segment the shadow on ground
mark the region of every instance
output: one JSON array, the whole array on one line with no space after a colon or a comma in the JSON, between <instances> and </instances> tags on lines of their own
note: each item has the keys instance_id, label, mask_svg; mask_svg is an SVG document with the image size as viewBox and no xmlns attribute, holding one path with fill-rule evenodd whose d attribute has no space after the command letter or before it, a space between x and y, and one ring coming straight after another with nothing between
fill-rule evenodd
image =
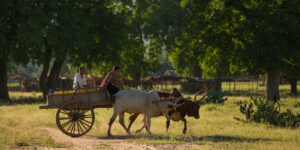
<instances>
[{"instance_id":1,"label":"shadow on ground","mask_svg":"<svg viewBox=\"0 0 300 150\"><path fill-rule=\"evenodd\" d=\"M9 100L0 100L0 106L7 105L12 105L27 104L41 104L46 103L46 99L45 101L41 96L40 98L32 97L23 97L21 98L17 98L19 99L12 98Z\"/></svg>"},{"instance_id":2,"label":"shadow on ground","mask_svg":"<svg viewBox=\"0 0 300 150\"><path fill-rule=\"evenodd\" d=\"M137 135L131 136L133 135L124 136L122 135L123 136L100 137L96 137L99 139L134 139L153 140L161 140L168 141L173 142L171 141L177 142L175 141L188 143L201 142L243 142L249 142L268 141L272 141L269 139L249 138L240 137L230 136L214 135L216 136L205 136L201 137L193 136L180 136L176 137L172 136L156 135Z\"/></svg>"}]
</instances>

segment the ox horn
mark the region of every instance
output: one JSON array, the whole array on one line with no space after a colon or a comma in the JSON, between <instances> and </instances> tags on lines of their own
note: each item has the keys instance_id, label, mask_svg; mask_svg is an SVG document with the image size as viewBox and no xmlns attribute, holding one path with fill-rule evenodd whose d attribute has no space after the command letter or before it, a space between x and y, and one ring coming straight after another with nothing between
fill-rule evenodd
<instances>
[{"instance_id":1,"label":"ox horn","mask_svg":"<svg viewBox=\"0 0 300 150\"><path fill-rule=\"evenodd\" d=\"M199 102L203 100L207 95L207 93L205 93L201 99L197 101L196 98L197 96L201 94L201 91L199 91L195 94L194 99L195 103L196 101Z\"/></svg>"},{"instance_id":2,"label":"ox horn","mask_svg":"<svg viewBox=\"0 0 300 150\"><path fill-rule=\"evenodd\" d=\"M196 97L201 93L201 91L197 91L199 92L195 93L194 97L194 101L196 101Z\"/></svg>"}]
</instances>

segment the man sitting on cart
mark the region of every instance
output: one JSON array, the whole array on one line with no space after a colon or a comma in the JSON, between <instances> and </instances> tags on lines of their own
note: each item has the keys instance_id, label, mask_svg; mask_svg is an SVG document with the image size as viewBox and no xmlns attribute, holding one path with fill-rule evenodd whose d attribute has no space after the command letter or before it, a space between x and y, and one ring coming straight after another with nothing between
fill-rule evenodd
<instances>
[{"instance_id":1,"label":"man sitting on cart","mask_svg":"<svg viewBox=\"0 0 300 150\"><path fill-rule=\"evenodd\" d=\"M112 71L107 74L103 80L100 86L106 88L111 96L115 95L120 89L121 85L121 83L117 80L119 77L120 67L118 66L114 66Z\"/></svg>"},{"instance_id":2,"label":"man sitting on cart","mask_svg":"<svg viewBox=\"0 0 300 150\"><path fill-rule=\"evenodd\" d=\"M75 89L79 89L86 88L87 84L87 82L85 74L86 72L85 67L80 67L79 69L79 73L76 74L74 78L73 87Z\"/></svg>"}]
</instances>

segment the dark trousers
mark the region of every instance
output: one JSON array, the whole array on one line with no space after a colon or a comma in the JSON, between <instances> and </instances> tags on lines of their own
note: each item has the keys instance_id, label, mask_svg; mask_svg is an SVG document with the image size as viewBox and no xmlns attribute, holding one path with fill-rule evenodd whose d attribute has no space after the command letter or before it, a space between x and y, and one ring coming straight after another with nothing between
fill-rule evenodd
<instances>
[{"instance_id":1,"label":"dark trousers","mask_svg":"<svg viewBox=\"0 0 300 150\"><path fill-rule=\"evenodd\" d=\"M110 83L107 85L107 89L110 95L112 96L117 93L120 89L119 88L115 86Z\"/></svg>"}]
</instances>

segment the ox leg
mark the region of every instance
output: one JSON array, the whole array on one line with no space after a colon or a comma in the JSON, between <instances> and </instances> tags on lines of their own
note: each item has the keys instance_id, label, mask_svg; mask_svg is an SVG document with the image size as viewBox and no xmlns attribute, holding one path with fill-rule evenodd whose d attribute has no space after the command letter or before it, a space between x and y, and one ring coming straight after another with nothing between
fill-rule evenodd
<instances>
[{"instance_id":1,"label":"ox leg","mask_svg":"<svg viewBox=\"0 0 300 150\"><path fill-rule=\"evenodd\" d=\"M184 124L183 134L185 134L187 129L187 122L185 118L184 118L181 120L185 123Z\"/></svg>"},{"instance_id":2,"label":"ox leg","mask_svg":"<svg viewBox=\"0 0 300 150\"><path fill-rule=\"evenodd\" d=\"M130 122L128 126L128 130L130 133L130 129L134 121L135 121L139 114L134 114L129 117Z\"/></svg>"},{"instance_id":3,"label":"ox leg","mask_svg":"<svg viewBox=\"0 0 300 150\"><path fill-rule=\"evenodd\" d=\"M143 120L144 124L144 126L147 132L148 132L149 128L148 130L148 127L146 123L147 119L146 121L146 115L145 115Z\"/></svg>"},{"instance_id":4,"label":"ox leg","mask_svg":"<svg viewBox=\"0 0 300 150\"><path fill-rule=\"evenodd\" d=\"M144 123L142 127L135 132L138 133L140 132L146 127L147 132L148 130L146 126L146 115L144 115L143 122Z\"/></svg>"},{"instance_id":5,"label":"ox leg","mask_svg":"<svg viewBox=\"0 0 300 150\"><path fill-rule=\"evenodd\" d=\"M111 118L110 119L108 130L107 132L108 136L112 136L111 133L111 127L116 118L118 114L115 110L114 108L114 112Z\"/></svg>"},{"instance_id":6,"label":"ox leg","mask_svg":"<svg viewBox=\"0 0 300 150\"><path fill-rule=\"evenodd\" d=\"M119 122L127 133L128 134L130 135L130 133L125 124L124 119L124 112L121 112L119 115Z\"/></svg>"},{"instance_id":7,"label":"ox leg","mask_svg":"<svg viewBox=\"0 0 300 150\"><path fill-rule=\"evenodd\" d=\"M165 113L165 116L167 120L166 123L166 132L168 132L168 127L169 129L171 117L169 113Z\"/></svg>"},{"instance_id":8,"label":"ox leg","mask_svg":"<svg viewBox=\"0 0 300 150\"><path fill-rule=\"evenodd\" d=\"M150 133L151 135L150 125L151 127L151 115L148 114L146 117L147 117L147 125L148 131L147 129L149 135Z\"/></svg>"},{"instance_id":9,"label":"ox leg","mask_svg":"<svg viewBox=\"0 0 300 150\"><path fill-rule=\"evenodd\" d=\"M170 125L170 120L167 120L166 123L166 132L168 132L168 129Z\"/></svg>"}]
</instances>

